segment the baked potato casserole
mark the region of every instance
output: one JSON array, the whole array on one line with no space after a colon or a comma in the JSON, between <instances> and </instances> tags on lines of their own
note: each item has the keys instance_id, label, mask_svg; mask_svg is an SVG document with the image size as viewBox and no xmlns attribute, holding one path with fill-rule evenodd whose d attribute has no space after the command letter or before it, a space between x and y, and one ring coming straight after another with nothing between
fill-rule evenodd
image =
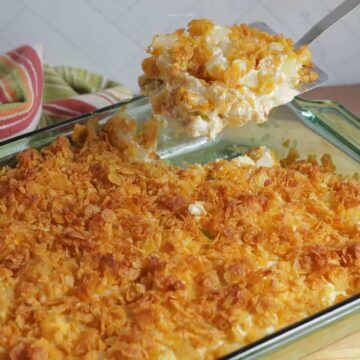
<instances>
[{"instance_id":1,"label":"baked potato casserole","mask_svg":"<svg viewBox=\"0 0 360 360\"><path fill-rule=\"evenodd\" d=\"M360 291L360 184L358 180L336 175L330 156L298 160L294 151L279 163L271 151L261 147L231 161L220 160L204 165L191 165L181 168L163 162L153 152L157 125L151 122L145 133L135 134L132 122L123 114L118 114L102 129L94 122L76 126L72 142L63 137L41 150L29 149L20 153L15 167L1 167L0 175L0 359L92 359L214 359L310 315Z\"/></svg>"}]
</instances>

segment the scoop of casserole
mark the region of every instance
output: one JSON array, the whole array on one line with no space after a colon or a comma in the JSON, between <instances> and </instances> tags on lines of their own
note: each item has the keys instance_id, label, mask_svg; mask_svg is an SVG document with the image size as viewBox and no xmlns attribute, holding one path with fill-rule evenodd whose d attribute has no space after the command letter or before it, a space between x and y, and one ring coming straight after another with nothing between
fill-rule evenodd
<instances>
[{"instance_id":1,"label":"scoop of casserole","mask_svg":"<svg viewBox=\"0 0 360 360\"><path fill-rule=\"evenodd\" d=\"M271 108L290 102L299 92L299 86L303 83L315 80L318 75L312 71L311 53L306 45L295 50L291 40L281 35L272 35L246 25L220 26L207 19L192 20L186 29L180 29L170 34L155 36L147 51L151 55L143 61L142 66L144 73L139 79L139 85L143 94L149 95L154 113L171 120L178 121L184 124L190 137L206 135L212 138L225 127L239 127L251 120L260 123L266 121Z\"/></svg>"}]
</instances>

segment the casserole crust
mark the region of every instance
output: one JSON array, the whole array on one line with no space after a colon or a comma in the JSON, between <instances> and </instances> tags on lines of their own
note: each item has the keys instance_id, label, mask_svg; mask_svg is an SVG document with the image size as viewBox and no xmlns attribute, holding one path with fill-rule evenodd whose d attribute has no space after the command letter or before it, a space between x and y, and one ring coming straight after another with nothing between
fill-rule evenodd
<instances>
[{"instance_id":1,"label":"casserole crust","mask_svg":"<svg viewBox=\"0 0 360 360\"><path fill-rule=\"evenodd\" d=\"M230 161L221 160L205 165L192 165L184 169L165 164L150 153L146 161L128 159L129 152L138 154L118 135L117 126L133 131L128 121L120 116L110 120L105 130L99 130L94 122L88 128L78 127L74 135L77 146L72 146L66 138L59 138L51 145L39 151L29 149L18 155L16 168L3 167L0 174L0 358L21 359L147 359L211 359L225 354L360 291L360 183L335 174L331 160L326 154L318 165L313 157L305 161L295 160L294 152L280 164L260 148L243 157ZM153 149L153 138L133 136L143 147Z\"/></svg>"}]
</instances>

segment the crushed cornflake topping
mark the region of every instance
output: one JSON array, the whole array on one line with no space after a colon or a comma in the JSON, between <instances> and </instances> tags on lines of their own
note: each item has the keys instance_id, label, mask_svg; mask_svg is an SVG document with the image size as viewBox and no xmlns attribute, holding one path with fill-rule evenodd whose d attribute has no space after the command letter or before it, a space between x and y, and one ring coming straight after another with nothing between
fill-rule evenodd
<instances>
[{"instance_id":1,"label":"crushed cornflake topping","mask_svg":"<svg viewBox=\"0 0 360 360\"><path fill-rule=\"evenodd\" d=\"M16 168L2 167L0 174L0 358L19 359L167 359L217 358L344 299L360 291L360 232L354 224L360 219L360 182L327 171L328 159L323 164L287 158L286 166L256 167L239 166L236 162L223 160L205 165L189 165L186 169L163 163L152 153L154 139L136 131L130 119L121 114L113 118L102 130L95 122L77 128L73 136L74 146L63 136L42 150L29 149L18 154ZM246 155L256 161L262 150L256 149ZM146 157L140 156L139 149L146 149ZM150 134L157 129L152 123Z\"/></svg>"},{"instance_id":2,"label":"crushed cornflake topping","mask_svg":"<svg viewBox=\"0 0 360 360\"><path fill-rule=\"evenodd\" d=\"M181 29L169 34L155 36L147 50L150 56L144 59L142 66L144 74L139 77L139 85L143 94L149 95L154 113L163 115L167 119L183 123L189 135L193 137L205 135L213 138L225 127L239 127L251 120L261 123L267 120L270 109L291 101L298 93L301 84L316 80L318 74L312 71L311 53L306 45L295 49L291 40L281 35L272 35L246 25L220 26L207 19L197 19L190 22L186 29Z\"/></svg>"}]
</instances>

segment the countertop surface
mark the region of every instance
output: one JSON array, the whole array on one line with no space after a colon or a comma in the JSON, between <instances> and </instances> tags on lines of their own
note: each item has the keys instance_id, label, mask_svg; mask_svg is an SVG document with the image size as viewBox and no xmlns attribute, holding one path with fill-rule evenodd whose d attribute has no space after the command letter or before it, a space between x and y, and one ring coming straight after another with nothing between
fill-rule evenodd
<instances>
[{"instance_id":1,"label":"countertop surface","mask_svg":"<svg viewBox=\"0 0 360 360\"><path fill-rule=\"evenodd\" d=\"M314 100L333 100L338 102L344 106L360 118L360 83L355 85L338 86L324 87L318 88L308 92L301 96L302 98Z\"/></svg>"},{"instance_id":2,"label":"countertop surface","mask_svg":"<svg viewBox=\"0 0 360 360\"><path fill-rule=\"evenodd\" d=\"M321 349L314 353L305 357L301 360L360 360L360 331L357 332Z\"/></svg>"},{"instance_id":3,"label":"countertop surface","mask_svg":"<svg viewBox=\"0 0 360 360\"><path fill-rule=\"evenodd\" d=\"M350 85L348 86L342 86L326 87L315 89L305 94L303 98L315 100L335 100L347 108L360 118L360 85ZM303 360L360 360L360 331L359 331L351 335L312 354L305 357Z\"/></svg>"}]
</instances>

